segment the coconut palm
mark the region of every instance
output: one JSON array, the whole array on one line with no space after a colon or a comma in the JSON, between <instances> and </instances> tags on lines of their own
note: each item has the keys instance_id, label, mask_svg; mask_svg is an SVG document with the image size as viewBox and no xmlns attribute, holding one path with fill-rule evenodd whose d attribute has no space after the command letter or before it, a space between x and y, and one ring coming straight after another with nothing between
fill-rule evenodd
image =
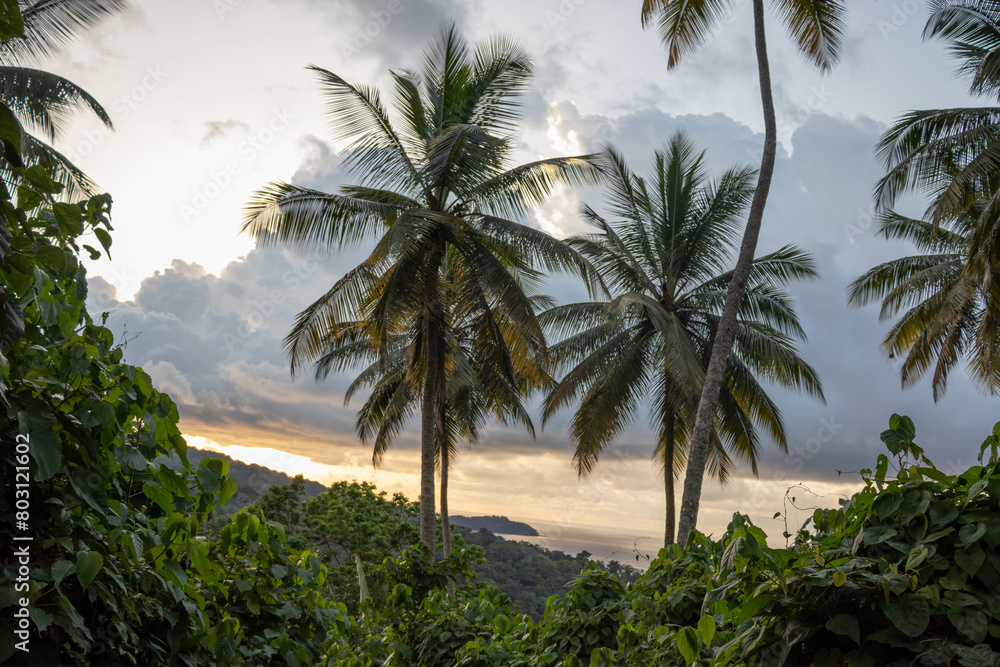
<instances>
[{"instance_id":1,"label":"coconut palm","mask_svg":"<svg viewBox=\"0 0 1000 667\"><path fill-rule=\"evenodd\" d=\"M984 217L981 223L991 228L1000 208L1000 191L992 187L998 176L997 162L1000 157L1000 106L985 106L912 111L900 117L881 138L877 150L886 168L886 175L876 184L875 203L883 210L889 210L902 193L914 190L926 190L933 198L926 217L935 223L959 216L973 203L987 205L978 207ZM996 98L1000 95L1000 2L992 0L935 0L930 3L930 15L924 30L925 38L939 37L948 41L951 52L962 61L958 71L970 78L970 93ZM985 192L993 193L983 203Z\"/></svg>"},{"instance_id":2,"label":"coconut palm","mask_svg":"<svg viewBox=\"0 0 1000 667\"><path fill-rule=\"evenodd\" d=\"M875 267L853 282L849 288L849 303L858 307L881 299L880 319L887 320L900 316L883 340L882 349L891 357L902 357L901 381L904 388L916 384L933 365L932 388L935 401L945 394L949 372L963 359L967 362L971 376L980 388L994 395L1000 390L1000 263L989 253L977 251L970 235L978 228L985 202L979 202L958 216L937 223L905 217L890 211L880 215L878 233L888 239L903 239L914 243L922 254L892 260Z\"/></svg>"},{"instance_id":3,"label":"coconut palm","mask_svg":"<svg viewBox=\"0 0 1000 667\"><path fill-rule=\"evenodd\" d=\"M776 157L776 124L764 23L764 0L752 0L756 54L765 131L764 145L758 177L737 262L728 291L705 380L691 439L677 539L683 544L696 525L704 474L711 446L711 434L717 402L724 382L726 365L737 331L738 313L750 274ZM643 25L657 24L661 39L668 52L668 68L676 67L682 59L697 49L731 13L734 4L728 0L643 0L641 15ZM846 7L842 0L775 0L772 4L801 54L823 72L830 70L839 59Z\"/></svg>"},{"instance_id":4,"label":"coconut palm","mask_svg":"<svg viewBox=\"0 0 1000 667\"><path fill-rule=\"evenodd\" d=\"M71 199L96 194L96 186L71 160L49 145L63 136L69 122L79 111L91 111L108 127L112 127L111 118L95 98L71 81L29 65L58 53L79 35L109 17L126 9L129 3L124 0L18 0L24 26L24 38L10 40L0 45L0 101L11 109L23 129L19 155L26 165L41 164L53 178L65 186L64 196ZM0 175L9 187L17 182L17 177L8 161L0 161Z\"/></svg>"},{"instance_id":5,"label":"coconut palm","mask_svg":"<svg viewBox=\"0 0 1000 667\"><path fill-rule=\"evenodd\" d=\"M436 442L440 483L440 521L444 554L451 553L451 543L448 507L448 475L462 441L472 445L479 442L481 429L494 421L507 425L519 423L534 437L534 428L522 398L526 392L551 384L546 350L537 346L532 338L520 338L518 328L503 320L504 312L469 310L460 299L467 277L447 268L441 290L445 303L447 342L446 365L447 386L444 413L446 443ZM358 413L354 426L362 442L373 446L373 464L378 468L391 444L396 440L419 405L422 367L421 350L415 343L419 335L400 335L388 346L391 351L387 359L379 359L371 345L347 328L340 335L329 339L327 351L315 361L316 380L325 379L332 372L341 372L367 364L345 392L345 406L360 390L371 389L368 397ZM491 331L498 323L504 346L496 347ZM545 298L536 296L531 299L536 309L552 304ZM356 330L363 329L362 323L355 323ZM508 372L495 372L498 366Z\"/></svg>"},{"instance_id":6,"label":"coconut palm","mask_svg":"<svg viewBox=\"0 0 1000 667\"><path fill-rule=\"evenodd\" d=\"M875 188L875 201L881 212L880 232L887 238L907 238L925 254L885 263L871 270L851 285L850 302L857 306L882 298L882 319L891 319L907 308L882 343L890 356L905 355L900 377L904 387L913 385L934 364L932 387L935 400L944 394L948 372L963 358L967 360L971 375L980 388L994 394L1000 386L996 377L1000 352L995 317L1000 298L1000 223L1000 106L919 110L903 115L881 138L877 148L887 170ZM925 38L945 38L953 55L960 60L959 72L970 79L970 93L1000 100L1000 2L992 0L933 0L924 33ZM915 190L924 191L931 199L923 220L912 220L891 210L900 194Z\"/></svg>"},{"instance_id":7,"label":"coconut palm","mask_svg":"<svg viewBox=\"0 0 1000 667\"><path fill-rule=\"evenodd\" d=\"M472 50L453 28L444 29L425 51L421 71L394 72L394 115L387 113L376 89L353 85L331 72L313 66L324 87L335 140L348 140L346 167L359 181L332 194L283 183L273 184L258 193L248 207L244 229L261 243L327 247L356 243L373 244L370 254L300 315L286 341L293 371L327 352L327 343L347 327L371 346L381 363L388 363L399 335L411 336L419 353L421 429L420 538L434 548L434 480L436 444L446 441L446 420L448 331L442 277L446 267L464 278L456 296L462 307L480 315L497 350L505 345L501 322L544 350L544 336L517 276L530 274L534 267L587 273L586 263L568 247L536 229L513 220L544 199L556 183L594 182L598 173L588 156L545 159L511 168L508 163L515 145L512 135L520 118L520 98L531 77L531 61L519 45L504 37L492 38ZM496 366L477 370L484 375L510 371Z\"/></svg>"},{"instance_id":8,"label":"coconut palm","mask_svg":"<svg viewBox=\"0 0 1000 667\"><path fill-rule=\"evenodd\" d=\"M657 437L653 459L663 469L666 499L664 545L674 543L674 478L682 468L713 343L717 335L721 309L732 272L725 269L738 242L743 214L752 195L755 172L751 167L733 167L715 183L709 181L703 157L684 134L672 137L666 150L655 154L655 169L647 180L634 174L619 154L607 147L609 208L616 221L610 222L585 205L582 215L598 232L567 240L598 269L614 298L610 301L579 303L556 307L543 315L543 322L566 338L553 347L553 356L568 372L546 398L544 417L579 399L570 430L578 474L589 475L603 452L646 402ZM714 415L708 471L724 483L733 469L733 455L749 464L756 474L762 431L784 451L787 442L780 412L757 378L823 397L817 373L797 355L793 340L805 337L784 286L792 280L816 277L812 261L803 251L788 245L753 262L738 319L734 347L727 361L724 386Z\"/></svg>"}]
</instances>

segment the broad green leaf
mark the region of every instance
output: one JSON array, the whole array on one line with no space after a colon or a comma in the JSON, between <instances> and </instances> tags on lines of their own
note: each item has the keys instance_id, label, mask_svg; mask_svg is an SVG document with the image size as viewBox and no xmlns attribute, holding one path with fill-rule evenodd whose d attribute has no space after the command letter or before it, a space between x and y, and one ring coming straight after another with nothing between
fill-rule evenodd
<instances>
[{"instance_id":1,"label":"broad green leaf","mask_svg":"<svg viewBox=\"0 0 1000 667\"><path fill-rule=\"evenodd\" d=\"M83 214L79 206L67 203L58 202L53 205L53 214L57 222L65 231L74 235L82 234L84 230Z\"/></svg>"},{"instance_id":2,"label":"broad green leaf","mask_svg":"<svg viewBox=\"0 0 1000 667\"><path fill-rule=\"evenodd\" d=\"M50 573L54 584L58 586L69 573L73 572L76 566L74 563L68 560L58 560L50 567Z\"/></svg>"},{"instance_id":3,"label":"broad green leaf","mask_svg":"<svg viewBox=\"0 0 1000 667\"><path fill-rule=\"evenodd\" d=\"M37 470L33 476L33 481L44 481L50 478L58 472L62 466L62 443L55 429L56 420L50 415L33 411L29 413L23 412L18 413L19 424L21 433L29 436L30 453L37 466Z\"/></svg>"},{"instance_id":4,"label":"broad green leaf","mask_svg":"<svg viewBox=\"0 0 1000 667\"><path fill-rule=\"evenodd\" d=\"M988 618L983 612L975 609L967 608L957 608L948 613L948 619L960 632L971 639L974 643L981 643L985 639L988 627Z\"/></svg>"},{"instance_id":5,"label":"broad green leaf","mask_svg":"<svg viewBox=\"0 0 1000 667\"><path fill-rule=\"evenodd\" d=\"M698 631L705 646L710 646L716 631L716 621L711 615L705 615L698 621Z\"/></svg>"},{"instance_id":6,"label":"broad green leaf","mask_svg":"<svg viewBox=\"0 0 1000 667\"><path fill-rule=\"evenodd\" d=\"M828 620L825 627L832 632L849 637L857 644L861 644L860 628L856 617L846 614L840 614Z\"/></svg>"},{"instance_id":7,"label":"broad green leaf","mask_svg":"<svg viewBox=\"0 0 1000 667\"><path fill-rule=\"evenodd\" d=\"M39 248L36 254L39 260L56 274L61 274L65 271L67 264L67 252L56 246L47 245Z\"/></svg>"},{"instance_id":8,"label":"broad green leaf","mask_svg":"<svg viewBox=\"0 0 1000 667\"><path fill-rule=\"evenodd\" d=\"M949 523L959 516L960 511L959 508L951 504L944 502L935 502L929 508L928 514L931 525L937 527Z\"/></svg>"},{"instance_id":9,"label":"broad green leaf","mask_svg":"<svg viewBox=\"0 0 1000 667\"><path fill-rule=\"evenodd\" d=\"M104 561L101 554L91 551L84 551L77 554L77 559L75 571L78 579L83 587L87 588L101 570Z\"/></svg>"},{"instance_id":10,"label":"broad green leaf","mask_svg":"<svg viewBox=\"0 0 1000 667\"><path fill-rule=\"evenodd\" d=\"M840 587L844 585L847 581L847 577L845 573L841 571L834 571L832 576L832 580L835 587Z\"/></svg>"},{"instance_id":11,"label":"broad green leaf","mask_svg":"<svg viewBox=\"0 0 1000 667\"><path fill-rule=\"evenodd\" d=\"M0 41L6 42L10 39L15 38L24 37L24 26L18 2L14 0L3 0L0 4Z\"/></svg>"},{"instance_id":12,"label":"broad green leaf","mask_svg":"<svg viewBox=\"0 0 1000 667\"><path fill-rule=\"evenodd\" d=\"M111 257L110 252L110 248L112 244L112 237L104 228L94 228L93 230L99 241L110 259Z\"/></svg>"},{"instance_id":13,"label":"broad green leaf","mask_svg":"<svg viewBox=\"0 0 1000 667\"><path fill-rule=\"evenodd\" d=\"M925 598L914 594L905 594L894 602L883 604L883 611L896 628L910 637L917 637L925 631L929 623L930 617L930 608Z\"/></svg>"},{"instance_id":14,"label":"broad green leaf","mask_svg":"<svg viewBox=\"0 0 1000 667\"><path fill-rule=\"evenodd\" d=\"M144 483L142 488L145 495L165 511L169 512L173 511L173 495L167 489L162 486Z\"/></svg>"},{"instance_id":15,"label":"broad green leaf","mask_svg":"<svg viewBox=\"0 0 1000 667\"><path fill-rule=\"evenodd\" d=\"M200 575L208 581L214 581L215 575L211 562L208 558L208 547L205 542L198 540L192 540L188 545L187 552L193 567Z\"/></svg>"},{"instance_id":16,"label":"broad green leaf","mask_svg":"<svg viewBox=\"0 0 1000 667\"><path fill-rule=\"evenodd\" d=\"M219 501L220 505L225 505L233 496L237 492L238 486L236 479L230 476L227 476L222 484L219 494Z\"/></svg>"},{"instance_id":17,"label":"broad green leaf","mask_svg":"<svg viewBox=\"0 0 1000 667\"><path fill-rule=\"evenodd\" d=\"M873 504L873 508L879 518L885 520L892 516L898 510L904 499L904 494L901 492L881 493Z\"/></svg>"},{"instance_id":18,"label":"broad green leaf","mask_svg":"<svg viewBox=\"0 0 1000 667\"><path fill-rule=\"evenodd\" d=\"M974 524L968 524L962 527L959 532L959 540L962 546L968 547L976 543L987 532L987 527L982 523L976 523Z\"/></svg>"},{"instance_id":19,"label":"broad green leaf","mask_svg":"<svg viewBox=\"0 0 1000 667\"><path fill-rule=\"evenodd\" d=\"M955 562L964 571L971 576L975 575L983 564L985 560L985 553L981 547L974 546L968 549L957 549L954 554Z\"/></svg>"},{"instance_id":20,"label":"broad green leaf","mask_svg":"<svg viewBox=\"0 0 1000 667\"><path fill-rule=\"evenodd\" d=\"M969 503L973 501L975 497L981 493L987 486L987 480L983 480L981 479L971 486L969 490L967 495L966 502Z\"/></svg>"},{"instance_id":21,"label":"broad green leaf","mask_svg":"<svg viewBox=\"0 0 1000 667\"><path fill-rule=\"evenodd\" d=\"M699 638L693 629L689 627L683 627L676 633L676 639L678 650L688 666L696 662L700 653Z\"/></svg>"},{"instance_id":22,"label":"broad green leaf","mask_svg":"<svg viewBox=\"0 0 1000 667\"><path fill-rule=\"evenodd\" d=\"M931 554L931 551L926 544L918 544L911 549L905 566L907 570L917 569Z\"/></svg>"},{"instance_id":23,"label":"broad green leaf","mask_svg":"<svg viewBox=\"0 0 1000 667\"><path fill-rule=\"evenodd\" d=\"M922 489L912 489L906 492L902 503L900 507L901 515L901 520L904 524L908 522L918 515L925 514L932 498L931 494L927 491Z\"/></svg>"},{"instance_id":24,"label":"broad green leaf","mask_svg":"<svg viewBox=\"0 0 1000 667\"><path fill-rule=\"evenodd\" d=\"M0 140L6 142L17 151L21 145L22 129L16 117L10 109L4 104L0 104Z\"/></svg>"},{"instance_id":25,"label":"broad green leaf","mask_svg":"<svg viewBox=\"0 0 1000 667\"><path fill-rule=\"evenodd\" d=\"M760 610L774 599L772 595L765 593L754 597L741 604L739 608L739 614L737 624L741 624L758 613Z\"/></svg>"},{"instance_id":26,"label":"broad green leaf","mask_svg":"<svg viewBox=\"0 0 1000 667\"><path fill-rule=\"evenodd\" d=\"M84 409L79 411L79 418L82 426L89 428L103 426L113 421L115 417L115 411L113 406L106 401L96 401L91 403L88 410Z\"/></svg>"},{"instance_id":27,"label":"broad green leaf","mask_svg":"<svg viewBox=\"0 0 1000 667\"><path fill-rule=\"evenodd\" d=\"M866 546L869 546L882 543L886 540L896 536L898 533L897 529L890 525L886 524L882 525L872 526L864 529L864 534L863 541Z\"/></svg>"}]
</instances>

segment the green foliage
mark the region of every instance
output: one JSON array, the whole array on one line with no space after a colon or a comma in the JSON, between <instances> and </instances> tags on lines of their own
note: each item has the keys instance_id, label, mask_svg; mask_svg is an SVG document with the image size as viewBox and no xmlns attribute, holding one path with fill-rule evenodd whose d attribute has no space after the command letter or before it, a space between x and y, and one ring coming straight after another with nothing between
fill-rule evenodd
<instances>
[{"instance_id":1,"label":"green foliage","mask_svg":"<svg viewBox=\"0 0 1000 667\"><path fill-rule=\"evenodd\" d=\"M789 549L771 549L762 530L737 514L719 542L697 535L685 548L670 546L632 583L589 563L563 594L550 597L537 623L490 583L474 582L485 548L464 541L441 561L416 536L417 507L401 496L389 498L369 484L339 484L303 503L305 480L271 490L205 537L204 524L239 491L225 460L206 456L192 465L178 427L176 406L141 369L126 364L110 332L85 310L86 274L77 253L103 254L110 245L110 198L103 195L77 205L54 204L50 198L60 189L39 169L25 169L17 206L3 197L0 243L0 405L3 442L29 441L30 455L6 446L0 455L0 518L4 535L31 534L29 582L18 582L18 562L8 553L0 555L5 581L0 612L12 613L23 595L29 602L32 658L43 664L225 665L255 664L549 666L846 665L998 665L1000 655L1000 422L979 448L979 464L962 471L939 471L923 452L912 420L894 414L881 437L887 449L862 476L864 487L837 509L816 511ZM17 468L28 468L30 514L12 506ZM361 601L358 572L366 573L370 594ZM459 583L454 598L445 593L449 580ZM5 643L0 659L7 660L15 649Z\"/></svg>"},{"instance_id":2,"label":"green foliage","mask_svg":"<svg viewBox=\"0 0 1000 667\"><path fill-rule=\"evenodd\" d=\"M0 230L0 342L0 407L4 415L0 436L5 443L28 439L30 456L5 446L0 457L0 511L4 535L30 535L30 578L15 590L19 564L9 551L1 556L5 583L0 610L9 615L22 596L30 602L32 658L42 664L90 664L100 660L116 664L305 664L316 660L327 633L347 625L346 609L318 595L326 571L315 555L286 548L281 528L248 511L237 515L215 545L198 537L200 526L236 491L225 460L204 458L196 468L186 461L186 444L177 426L178 410L168 396L157 391L145 371L125 363L110 331L92 319L85 306L86 272L76 255L83 249L95 258L110 247L110 197L103 195L77 205L51 203L60 188L40 168L22 169L17 207L5 195L0 210L5 223ZM15 468L28 471L30 512L14 514ZM177 471L164 464L167 456L179 457L185 466ZM4 639L0 661L16 650Z\"/></svg>"}]
</instances>

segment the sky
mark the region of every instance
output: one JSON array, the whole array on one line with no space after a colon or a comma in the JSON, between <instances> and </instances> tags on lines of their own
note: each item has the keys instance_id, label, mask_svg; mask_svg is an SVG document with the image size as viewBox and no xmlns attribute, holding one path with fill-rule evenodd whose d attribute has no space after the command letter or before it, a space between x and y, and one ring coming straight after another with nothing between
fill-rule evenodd
<instances>
[{"instance_id":1,"label":"sky","mask_svg":"<svg viewBox=\"0 0 1000 667\"><path fill-rule=\"evenodd\" d=\"M109 20L42 66L82 85L110 111L114 132L82 114L56 144L114 198L112 261L89 262L91 312L109 312L109 326L126 346L126 359L143 367L179 405L182 429L191 443L320 481L361 478L417 498L417 423L404 433L377 471L351 428L359 400L344 406L345 374L317 384L308 375L292 380L281 343L295 316L359 259L356 250L258 248L240 231L245 203L268 182L284 181L330 191L350 180L341 167L343 145L332 141L312 63L389 94L388 70L416 66L422 46L444 25L453 22L472 43L500 31L517 37L535 60L535 78L525 98L517 160L590 152L611 141L640 173L672 133L683 128L695 139L716 174L736 163L758 163L763 140L748 0L735 0L733 15L698 53L670 71L656 32L640 28L639 2L512 0L497 4L451 0L200 0L155 0ZM758 254L795 242L814 255L822 279L791 288L809 340L799 351L821 374L827 403L774 389L788 429L788 454L767 443L757 478L742 468L726 487L706 483L698 528L719 536L735 511L746 513L773 536L796 526L817 506L832 506L859 487L858 470L873 466L881 447L878 437L893 412L914 417L920 443L941 468L954 472L974 464L979 444L999 417L997 399L980 394L960 368L953 373L946 396L935 405L927 382L902 391L897 366L878 350L889 324L879 322L877 308L847 309L844 288L866 269L912 249L873 236L870 192L881 171L872 148L891 120L907 110L973 104L941 44L920 41L926 9L922 1L851 2L842 62L825 77L801 60L778 23L767 24L780 150ZM623 556L636 546L657 544L663 525L663 481L650 461L653 437L644 414L637 417L587 480L576 477L565 427L570 414L560 413L533 439L523 431L492 427L476 447L462 452L450 477L452 513L499 514L544 525L548 537L581 533L607 536L601 548ZM584 230L576 212L581 200L601 208L601 191L560 189L526 221L561 238ZM554 278L546 290L562 302L584 298L582 287L565 278ZM920 214L921 201L913 199L907 213Z\"/></svg>"}]
</instances>

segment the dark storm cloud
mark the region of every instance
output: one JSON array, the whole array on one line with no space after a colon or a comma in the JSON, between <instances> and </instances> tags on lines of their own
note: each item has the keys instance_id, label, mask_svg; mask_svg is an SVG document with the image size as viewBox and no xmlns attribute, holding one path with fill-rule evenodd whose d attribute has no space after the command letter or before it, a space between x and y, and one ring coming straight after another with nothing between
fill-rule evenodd
<instances>
[{"instance_id":1,"label":"dark storm cloud","mask_svg":"<svg viewBox=\"0 0 1000 667\"><path fill-rule=\"evenodd\" d=\"M276 442L288 438L323 439L326 432L349 438L354 411L341 408L346 378L335 378L317 385L308 372L293 383L281 344L297 313L320 295L357 258L258 249L231 263L217 276L205 272L200 266L176 260L171 267L144 280L133 301L118 302L113 289L103 278L93 278L89 305L96 312L109 312L108 326L118 335L127 330L126 360L145 367L155 381L179 403L183 428L196 434L208 427L214 431L229 428L236 438L249 429L272 435Z\"/></svg>"}]
</instances>

